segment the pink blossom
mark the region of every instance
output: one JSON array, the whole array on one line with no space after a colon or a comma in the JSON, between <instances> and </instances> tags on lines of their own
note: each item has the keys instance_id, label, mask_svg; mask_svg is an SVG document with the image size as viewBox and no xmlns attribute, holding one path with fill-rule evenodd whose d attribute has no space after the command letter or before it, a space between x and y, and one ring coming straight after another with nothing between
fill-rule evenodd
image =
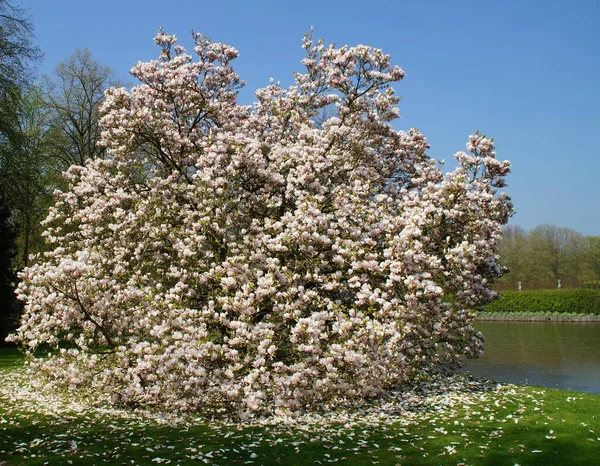
<instances>
[{"instance_id":1,"label":"pink blossom","mask_svg":"<svg viewBox=\"0 0 600 466\"><path fill-rule=\"evenodd\" d=\"M396 131L390 123L400 115L392 85L405 75L381 50L362 45L337 48L305 36L305 73L295 73L295 84L286 89L273 82L256 92L257 102L251 107L238 106L235 95L243 83L230 64L238 55L234 48L194 33L194 58L161 30L155 39L161 50L158 60L134 65L131 72L141 83L129 91L122 88L108 90L102 120L102 142L108 149L108 158L71 167L65 175L71 187L58 196L45 222L48 251L22 272L18 295L26 306L19 330L9 338L25 347L37 377L46 376L49 383L108 395L114 403L133 406L145 405L218 414L227 411L241 414L318 410L375 396L439 366L455 364L461 355L479 356L483 341L471 325L473 310L495 297L488 286L500 273L496 255L501 229L513 211L508 197L498 193L511 164L496 160L493 141L478 133L469 137L468 151L457 153L458 169L445 175L427 153L429 142L416 130ZM40 344L67 349L39 359L34 352Z\"/></svg>"}]
</instances>

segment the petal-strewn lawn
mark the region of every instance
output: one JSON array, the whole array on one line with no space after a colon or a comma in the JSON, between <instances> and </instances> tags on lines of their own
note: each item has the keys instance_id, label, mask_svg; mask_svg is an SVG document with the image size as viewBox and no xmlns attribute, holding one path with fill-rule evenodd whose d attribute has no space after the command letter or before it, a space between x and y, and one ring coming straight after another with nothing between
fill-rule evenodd
<instances>
[{"instance_id":1,"label":"petal-strewn lawn","mask_svg":"<svg viewBox=\"0 0 600 466\"><path fill-rule=\"evenodd\" d=\"M30 387L21 360L13 351L2 351L0 355L0 465L109 464L269 464L296 465L338 463L344 464L423 465L445 464L508 465L553 464L596 465L600 449L600 396L532 387L522 387L458 377L442 377L414 389L392 394L360 409L342 410L324 415L308 415L298 419L271 418L242 423L208 420L200 417L109 409L71 397L64 398Z\"/></svg>"}]
</instances>

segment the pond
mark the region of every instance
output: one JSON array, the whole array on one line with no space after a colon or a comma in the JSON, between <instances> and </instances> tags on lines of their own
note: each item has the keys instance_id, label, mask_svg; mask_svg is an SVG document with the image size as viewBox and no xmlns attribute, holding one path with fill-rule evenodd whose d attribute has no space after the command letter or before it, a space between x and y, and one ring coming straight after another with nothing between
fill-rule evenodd
<instances>
[{"instance_id":1,"label":"pond","mask_svg":"<svg viewBox=\"0 0 600 466\"><path fill-rule=\"evenodd\" d=\"M476 376L504 382L533 385L572 390L591 393L600 393L600 323L562 322L477 322L474 326L486 336L485 354L479 360L466 360L465 367L458 371Z\"/></svg>"}]
</instances>

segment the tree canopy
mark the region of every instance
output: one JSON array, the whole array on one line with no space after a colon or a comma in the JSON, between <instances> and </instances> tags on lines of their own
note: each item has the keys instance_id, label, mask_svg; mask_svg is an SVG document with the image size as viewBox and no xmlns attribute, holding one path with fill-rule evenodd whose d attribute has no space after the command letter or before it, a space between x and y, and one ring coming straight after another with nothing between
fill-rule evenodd
<instances>
[{"instance_id":1,"label":"tree canopy","mask_svg":"<svg viewBox=\"0 0 600 466\"><path fill-rule=\"evenodd\" d=\"M518 226L507 226L503 232L503 238L500 244L500 264L508 270L497 285L502 288L517 288L520 281L523 288L556 288L560 280L561 286L581 286L590 281L600 281L600 251L598 237L586 237L572 229L549 224L542 224L528 231Z\"/></svg>"}]
</instances>

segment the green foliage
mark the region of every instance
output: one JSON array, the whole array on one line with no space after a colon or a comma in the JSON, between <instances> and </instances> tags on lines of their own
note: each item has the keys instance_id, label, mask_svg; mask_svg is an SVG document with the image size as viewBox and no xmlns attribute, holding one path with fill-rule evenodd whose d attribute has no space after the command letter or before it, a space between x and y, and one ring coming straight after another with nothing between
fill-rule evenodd
<instances>
[{"instance_id":1,"label":"green foliage","mask_svg":"<svg viewBox=\"0 0 600 466\"><path fill-rule=\"evenodd\" d=\"M99 111L105 89L116 82L109 67L104 66L93 60L88 50L78 50L56 68L55 81L47 77L45 88L35 85L20 87L15 85L10 88L11 92L0 93L0 182L11 205L13 222L18 226L19 234L17 241L18 255L13 264L17 269L27 266L30 254L43 252L45 245L40 222L46 217L49 207L54 203L52 194L55 189L63 190L67 184L61 173L74 163L83 165L86 159L100 157L104 150L98 147L99 129L98 125Z\"/></svg>"},{"instance_id":2,"label":"green foliage","mask_svg":"<svg viewBox=\"0 0 600 466\"><path fill-rule=\"evenodd\" d=\"M590 267L592 271L592 277L596 280L594 281L598 284L598 288L600 288L600 236L591 236L587 237L589 245L589 261Z\"/></svg>"},{"instance_id":3,"label":"green foliage","mask_svg":"<svg viewBox=\"0 0 600 466\"><path fill-rule=\"evenodd\" d=\"M559 290L509 291L501 292L500 298L486 305L484 309L485 312L506 313L547 313L545 312L558 313L589 314L600 315L600 289L565 289Z\"/></svg>"},{"instance_id":4,"label":"green foliage","mask_svg":"<svg viewBox=\"0 0 600 466\"><path fill-rule=\"evenodd\" d=\"M600 237L586 237L573 230L548 224L540 225L529 231L517 226L506 226L503 231L503 236L499 249L501 258L499 263L508 270L496 285L501 289L516 289L518 281L522 283L523 289L550 287L556 286L557 281L561 280L563 287L580 286L582 281L591 280L600 280Z\"/></svg>"},{"instance_id":5,"label":"green foliage","mask_svg":"<svg viewBox=\"0 0 600 466\"><path fill-rule=\"evenodd\" d=\"M5 194L10 203L12 211L11 220L18 226L19 234L17 239L18 255L13 265L19 268L27 264L29 254L40 252L44 244L41 234L42 230L40 223L46 216L48 208L53 203L52 192L61 180L61 167L57 166L56 161L49 156L52 136L50 129L50 110L45 106L43 91L37 86L31 86L21 93L18 105L14 110L18 136L0 145L0 180Z\"/></svg>"}]
</instances>

